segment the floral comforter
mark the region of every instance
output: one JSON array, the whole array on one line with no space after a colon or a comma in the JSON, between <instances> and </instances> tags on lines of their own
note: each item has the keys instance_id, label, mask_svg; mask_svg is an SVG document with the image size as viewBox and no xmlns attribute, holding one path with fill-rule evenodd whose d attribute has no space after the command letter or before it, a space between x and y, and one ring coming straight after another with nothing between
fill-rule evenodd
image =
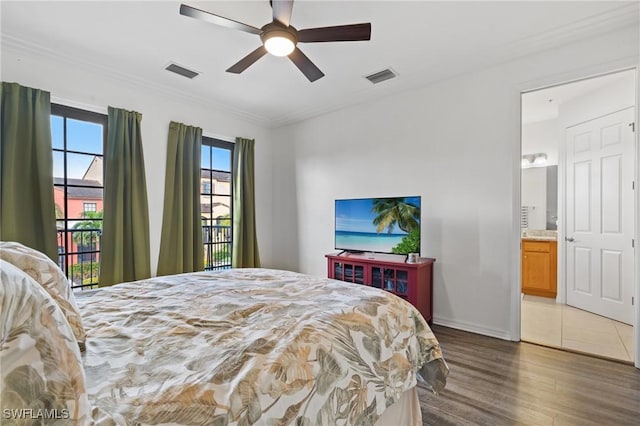
<instances>
[{"instance_id":1,"label":"floral comforter","mask_svg":"<svg viewBox=\"0 0 640 426\"><path fill-rule=\"evenodd\" d=\"M87 333L86 352L83 356L89 400L94 407L93 418L99 424L241 424L306 425L373 424L381 413L416 383L416 371L437 391L443 387L448 370L436 339L420 314L409 304L393 295L380 290L291 272L265 269L234 269L225 271L204 272L154 278L78 294L77 299Z\"/></svg>"}]
</instances>

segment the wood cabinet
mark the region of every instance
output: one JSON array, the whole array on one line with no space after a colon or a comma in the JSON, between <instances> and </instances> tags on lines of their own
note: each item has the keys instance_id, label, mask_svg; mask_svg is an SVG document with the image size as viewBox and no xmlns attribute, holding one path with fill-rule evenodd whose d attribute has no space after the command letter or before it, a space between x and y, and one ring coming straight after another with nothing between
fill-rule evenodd
<instances>
[{"instance_id":1,"label":"wood cabinet","mask_svg":"<svg viewBox=\"0 0 640 426\"><path fill-rule=\"evenodd\" d=\"M531 295L555 298L557 293L557 241L551 241L522 239L521 259L522 275L521 279L522 283L522 293Z\"/></svg>"},{"instance_id":2,"label":"wood cabinet","mask_svg":"<svg viewBox=\"0 0 640 426\"><path fill-rule=\"evenodd\" d=\"M431 324L433 309L433 265L436 259L428 258L421 258L415 263L406 263L404 255L338 253L325 255L328 261L328 278L384 289L410 302L422 315Z\"/></svg>"}]
</instances>

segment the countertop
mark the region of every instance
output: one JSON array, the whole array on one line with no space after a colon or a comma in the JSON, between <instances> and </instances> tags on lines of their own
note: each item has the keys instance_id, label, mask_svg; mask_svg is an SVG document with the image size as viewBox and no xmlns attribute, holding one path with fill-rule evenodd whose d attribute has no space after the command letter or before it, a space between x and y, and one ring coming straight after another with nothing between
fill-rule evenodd
<instances>
[{"instance_id":1,"label":"countertop","mask_svg":"<svg viewBox=\"0 0 640 426\"><path fill-rule=\"evenodd\" d=\"M527 230L522 232L522 240L537 241L557 241L557 231L553 230Z\"/></svg>"},{"instance_id":2,"label":"countertop","mask_svg":"<svg viewBox=\"0 0 640 426\"><path fill-rule=\"evenodd\" d=\"M529 241L557 241L557 238L555 237L535 236L530 236L526 237L522 237L522 240Z\"/></svg>"}]
</instances>

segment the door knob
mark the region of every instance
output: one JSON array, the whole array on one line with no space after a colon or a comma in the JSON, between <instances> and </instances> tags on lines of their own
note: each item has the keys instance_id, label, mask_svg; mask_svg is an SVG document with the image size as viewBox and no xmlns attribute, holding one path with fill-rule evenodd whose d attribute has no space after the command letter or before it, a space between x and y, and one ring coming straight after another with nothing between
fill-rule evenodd
<instances>
[{"instance_id":1,"label":"door knob","mask_svg":"<svg viewBox=\"0 0 640 426\"><path fill-rule=\"evenodd\" d=\"M575 241L573 237L565 237L565 240L568 242L573 242Z\"/></svg>"}]
</instances>

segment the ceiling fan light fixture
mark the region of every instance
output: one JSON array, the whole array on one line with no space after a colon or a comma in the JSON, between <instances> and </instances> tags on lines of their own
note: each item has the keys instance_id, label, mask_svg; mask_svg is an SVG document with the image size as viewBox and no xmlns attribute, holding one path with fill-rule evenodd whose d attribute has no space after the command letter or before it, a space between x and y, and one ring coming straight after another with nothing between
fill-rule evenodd
<instances>
[{"instance_id":1,"label":"ceiling fan light fixture","mask_svg":"<svg viewBox=\"0 0 640 426\"><path fill-rule=\"evenodd\" d=\"M287 56L292 53L296 45L296 41L294 36L285 30L273 30L263 35L263 41L265 49L272 55L280 57Z\"/></svg>"},{"instance_id":2,"label":"ceiling fan light fixture","mask_svg":"<svg viewBox=\"0 0 640 426\"><path fill-rule=\"evenodd\" d=\"M298 42L309 43L356 41L367 41L371 39L371 23L364 23L302 29L299 33L290 23L294 0L281 0L279 1L271 1L273 21L259 28L183 4L180 7L180 14L186 16L215 24L221 26L235 29L260 36L262 44L225 71L230 73L239 74L268 53L282 57L287 56L309 81L314 82L325 75L297 46Z\"/></svg>"}]
</instances>

